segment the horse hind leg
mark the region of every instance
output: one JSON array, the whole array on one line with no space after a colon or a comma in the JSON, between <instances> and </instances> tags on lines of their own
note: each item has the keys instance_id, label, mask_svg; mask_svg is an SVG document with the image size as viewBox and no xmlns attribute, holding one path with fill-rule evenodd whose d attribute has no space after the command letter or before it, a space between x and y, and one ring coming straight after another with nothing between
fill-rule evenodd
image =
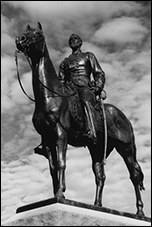
<instances>
[{"instance_id":1,"label":"horse hind leg","mask_svg":"<svg viewBox=\"0 0 152 227\"><path fill-rule=\"evenodd\" d=\"M135 190L136 200L137 213L135 214L138 216L144 216L143 207L143 202L142 202L140 190L145 190L143 183L144 175L139 164L136 159L136 147L134 143L131 143L128 147L124 149L124 145L120 146L120 145L116 147L116 148L119 153L123 158L128 169L130 174L130 178L133 184Z\"/></svg>"}]
</instances>

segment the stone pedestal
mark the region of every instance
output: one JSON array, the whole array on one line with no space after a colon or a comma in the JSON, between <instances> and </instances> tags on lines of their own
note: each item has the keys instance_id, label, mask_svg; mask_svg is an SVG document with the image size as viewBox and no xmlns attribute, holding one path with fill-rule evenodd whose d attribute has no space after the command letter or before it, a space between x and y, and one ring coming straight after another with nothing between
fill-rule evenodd
<instances>
[{"instance_id":1,"label":"stone pedestal","mask_svg":"<svg viewBox=\"0 0 152 227\"><path fill-rule=\"evenodd\" d=\"M121 212L102 207L102 208L87 204L69 200L63 199L51 198L53 199L49 199L17 208L16 215L12 217L4 224L1 226L151 226L151 219L147 217L142 218L136 217L136 215L124 212Z\"/></svg>"}]
</instances>

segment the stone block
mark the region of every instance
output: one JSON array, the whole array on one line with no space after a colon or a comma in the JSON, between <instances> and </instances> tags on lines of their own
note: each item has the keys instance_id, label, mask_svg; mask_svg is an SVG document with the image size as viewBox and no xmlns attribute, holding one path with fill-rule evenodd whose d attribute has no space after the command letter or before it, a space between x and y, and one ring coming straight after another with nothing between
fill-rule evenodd
<instances>
[{"instance_id":1,"label":"stone block","mask_svg":"<svg viewBox=\"0 0 152 227\"><path fill-rule=\"evenodd\" d=\"M147 217L137 217L136 215L107 208L102 207L98 207L91 205L66 199L52 198L51 199L45 200L35 203L20 207L17 209L16 214L12 217L5 223L1 226L151 226L151 219Z\"/></svg>"}]
</instances>

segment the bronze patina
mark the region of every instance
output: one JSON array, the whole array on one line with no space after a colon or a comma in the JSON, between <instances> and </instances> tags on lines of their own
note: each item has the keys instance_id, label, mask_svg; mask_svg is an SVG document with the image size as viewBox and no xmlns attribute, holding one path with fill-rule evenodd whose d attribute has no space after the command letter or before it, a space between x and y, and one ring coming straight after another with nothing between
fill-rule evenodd
<instances>
[{"instance_id":1,"label":"bronze patina","mask_svg":"<svg viewBox=\"0 0 152 227\"><path fill-rule=\"evenodd\" d=\"M93 98L94 106L89 103L90 113L84 114L84 107L82 104L79 92L72 81L76 81L83 77L85 83L89 83L89 78L92 68L89 62L93 65L96 60L92 53L82 53L78 48L78 59L74 52L61 64L59 76L57 75L49 54L42 29L41 25L38 21L38 26L36 29L28 25L24 34L16 38L16 45L17 49L25 54L31 66L32 72L32 81L35 100L35 109L32 120L36 131L41 135L42 141L42 150L38 146L37 152L45 156L48 160L53 183L53 190L55 198L64 198L64 193L66 189L65 176L67 144L78 147L85 146L89 149L92 160L92 169L95 176L96 188L96 192L94 205L98 206L102 206L102 195L105 179L106 179L103 160L104 158L104 138L103 115L101 114L100 101ZM128 169L135 191L136 198L137 216L144 216L143 207L140 190L144 190L143 182L144 176L136 157L136 149L134 133L131 123L122 111L113 105L105 103L104 105L107 124L107 142L106 159L115 147L123 159ZM97 62L97 68L98 74L94 71L95 80L96 84L95 89L95 93L99 96L103 88L105 79L103 71ZM96 139L96 143L87 140L85 135L86 129L86 114L93 122L90 126L90 131L94 127ZM90 97L93 97L93 93L89 90ZM68 71L63 75L64 70ZM87 124L90 124L89 119ZM66 63L68 68L65 67Z\"/></svg>"}]
</instances>

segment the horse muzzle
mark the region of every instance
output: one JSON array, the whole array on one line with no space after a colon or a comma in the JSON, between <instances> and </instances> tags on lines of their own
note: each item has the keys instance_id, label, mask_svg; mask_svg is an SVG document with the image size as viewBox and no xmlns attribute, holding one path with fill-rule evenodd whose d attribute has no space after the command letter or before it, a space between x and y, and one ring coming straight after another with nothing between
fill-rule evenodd
<instances>
[{"instance_id":1,"label":"horse muzzle","mask_svg":"<svg viewBox=\"0 0 152 227\"><path fill-rule=\"evenodd\" d=\"M24 35L20 37L17 37L15 41L17 49L22 52L25 52L26 43L25 40L26 42L26 38Z\"/></svg>"}]
</instances>

